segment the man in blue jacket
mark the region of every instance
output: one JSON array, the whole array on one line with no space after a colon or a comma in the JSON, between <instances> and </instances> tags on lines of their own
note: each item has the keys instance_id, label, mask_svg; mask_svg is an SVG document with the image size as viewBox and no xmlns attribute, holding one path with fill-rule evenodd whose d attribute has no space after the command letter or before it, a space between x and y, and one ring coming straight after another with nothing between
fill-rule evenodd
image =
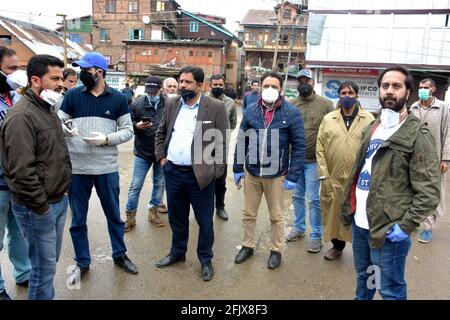
<instances>
[{"instance_id":1,"label":"man in blue jacket","mask_svg":"<svg viewBox=\"0 0 450 320\"><path fill-rule=\"evenodd\" d=\"M244 185L245 207L243 211L243 228L242 247L235 259L235 263L241 263L253 254L255 246L254 238L257 214L263 193L268 205L271 223L271 251L268 263L268 269L276 269L281 264L281 250L284 239L283 190L293 190L299 178L303 165L306 150L303 121L298 109L286 102L280 94L283 86L283 79L279 74L272 72L262 75L262 95L258 102L248 106L245 112L238 135L233 167L235 183L239 186Z\"/></svg>"}]
</instances>

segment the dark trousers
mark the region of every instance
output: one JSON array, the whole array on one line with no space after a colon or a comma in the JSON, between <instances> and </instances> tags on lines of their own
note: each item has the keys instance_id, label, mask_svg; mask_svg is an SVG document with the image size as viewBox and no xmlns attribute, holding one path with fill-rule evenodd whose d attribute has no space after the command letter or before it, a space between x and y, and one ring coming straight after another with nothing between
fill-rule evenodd
<instances>
[{"instance_id":1,"label":"dark trousers","mask_svg":"<svg viewBox=\"0 0 450 320\"><path fill-rule=\"evenodd\" d=\"M192 167L183 167L177 166L169 161L163 168L165 178L167 197L168 211L168 218L172 231L172 244L170 254L175 257L184 257L187 250L188 239L189 235L189 222L190 204L193 208L195 217L199 226L199 234L197 248L197 252L198 258L202 264L209 262L213 257L213 253L212 249L214 241L213 216L214 212L214 189L215 183L213 182L201 191L195 176Z\"/></svg>"},{"instance_id":2,"label":"dark trousers","mask_svg":"<svg viewBox=\"0 0 450 320\"><path fill-rule=\"evenodd\" d=\"M224 175L218 179L215 180L215 206L217 210L224 209L225 207L225 202L224 204L226 189L227 166L225 168Z\"/></svg>"},{"instance_id":3,"label":"dark trousers","mask_svg":"<svg viewBox=\"0 0 450 320\"><path fill-rule=\"evenodd\" d=\"M118 171L110 174L96 175L73 175L72 181L69 194L69 199L72 215L72 221L70 231L75 253L75 259L78 264L85 267L90 266L91 260L88 238L87 219L89 201L93 186L95 186L102 207L107 220L109 234L112 246L112 257L115 259L122 257L127 251L124 240L124 223L121 219L120 215L119 198L119 176Z\"/></svg>"},{"instance_id":4,"label":"dark trousers","mask_svg":"<svg viewBox=\"0 0 450 320\"><path fill-rule=\"evenodd\" d=\"M333 245L333 248L340 251L343 251L346 245L346 242L338 239L332 239L331 241Z\"/></svg>"}]
</instances>

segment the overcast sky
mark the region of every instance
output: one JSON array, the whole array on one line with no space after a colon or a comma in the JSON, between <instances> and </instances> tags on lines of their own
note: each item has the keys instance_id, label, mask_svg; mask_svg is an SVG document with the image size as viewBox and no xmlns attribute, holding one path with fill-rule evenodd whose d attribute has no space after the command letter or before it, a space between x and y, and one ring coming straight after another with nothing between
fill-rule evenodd
<instances>
[{"instance_id":1,"label":"overcast sky","mask_svg":"<svg viewBox=\"0 0 450 320\"><path fill-rule=\"evenodd\" d=\"M55 15L58 13L67 14L68 18L72 18L91 14L92 10L91 6L92 0L15 0L0 0L1 3L8 2L8 6L0 6L0 15L41 25L51 29L55 29L60 18ZM184 10L195 12L200 12L210 14L218 15L226 18L227 22L226 27L234 33L237 27L236 21L242 20L246 13L250 9L272 9L276 4L276 0L177 0Z\"/></svg>"}]
</instances>

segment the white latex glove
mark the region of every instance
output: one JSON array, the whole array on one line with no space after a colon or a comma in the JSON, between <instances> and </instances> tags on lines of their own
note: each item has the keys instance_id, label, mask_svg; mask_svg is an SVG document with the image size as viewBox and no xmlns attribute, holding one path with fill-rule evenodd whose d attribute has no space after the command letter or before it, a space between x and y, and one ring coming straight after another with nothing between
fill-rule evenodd
<instances>
[{"instance_id":1,"label":"white latex glove","mask_svg":"<svg viewBox=\"0 0 450 320\"><path fill-rule=\"evenodd\" d=\"M100 146L105 145L107 141L107 137L105 134L98 132L91 132L91 137L83 137L83 139L86 143L91 145Z\"/></svg>"},{"instance_id":2,"label":"white latex glove","mask_svg":"<svg viewBox=\"0 0 450 320\"><path fill-rule=\"evenodd\" d=\"M63 125L62 123L62 128L65 135L65 136L72 137L78 136L78 129L77 127L73 128L71 128L72 122L72 120L70 119L65 121L63 120L62 119Z\"/></svg>"}]
</instances>

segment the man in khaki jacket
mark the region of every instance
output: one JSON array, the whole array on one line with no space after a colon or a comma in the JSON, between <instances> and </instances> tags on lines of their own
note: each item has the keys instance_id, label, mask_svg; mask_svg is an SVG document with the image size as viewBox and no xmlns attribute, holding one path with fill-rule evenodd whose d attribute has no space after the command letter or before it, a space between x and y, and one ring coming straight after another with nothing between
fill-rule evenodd
<instances>
[{"instance_id":1,"label":"man in khaki jacket","mask_svg":"<svg viewBox=\"0 0 450 320\"><path fill-rule=\"evenodd\" d=\"M435 139L436 142L437 154L441 163L439 164L442 176L441 183L441 200L437 209L431 213L424 222L424 229L417 240L422 243L429 243L432 239L432 233L435 226L436 218L444 216L445 208L445 198L446 182L445 173L448 171L450 158L450 134L448 129L450 124L449 107L447 104L433 96L436 91L435 81L429 78L425 78L419 82L419 100L412 105L410 109L413 114L423 122L427 124Z\"/></svg>"},{"instance_id":2,"label":"man in khaki jacket","mask_svg":"<svg viewBox=\"0 0 450 320\"><path fill-rule=\"evenodd\" d=\"M351 242L351 228L343 226L340 220L342 205L342 195L345 182L350 173L362 141L362 132L374 119L372 114L362 109L358 99L359 86L352 81L346 81L341 84L338 90L340 98L335 110L325 116L320 126L317 141L316 154L317 158L319 179L321 183L321 197L320 202L322 211L323 235L324 242L332 241L333 247L325 253L324 259L333 260L340 258L347 242Z\"/></svg>"},{"instance_id":3,"label":"man in khaki jacket","mask_svg":"<svg viewBox=\"0 0 450 320\"><path fill-rule=\"evenodd\" d=\"M226 166L226 132L228 124L224 102L203 95L201 91L204 80L204 73L201 68L187 66L180 71L180 93L181 97L168 99L165 111L156 134L155 143L155 154L164 172L167 196L169 222L172 230L172 246L169 254L156 265L160 268L167 267L179 261L185 261L189 232L189 214L191 204L199 227L199 236L197 252L201 265L203 281L208 281L213 278L214 272L211 262L213 255L214 230L213 226L214 204L214 191L215 179L222 177Z\"/></svg>"}]
</instances>

